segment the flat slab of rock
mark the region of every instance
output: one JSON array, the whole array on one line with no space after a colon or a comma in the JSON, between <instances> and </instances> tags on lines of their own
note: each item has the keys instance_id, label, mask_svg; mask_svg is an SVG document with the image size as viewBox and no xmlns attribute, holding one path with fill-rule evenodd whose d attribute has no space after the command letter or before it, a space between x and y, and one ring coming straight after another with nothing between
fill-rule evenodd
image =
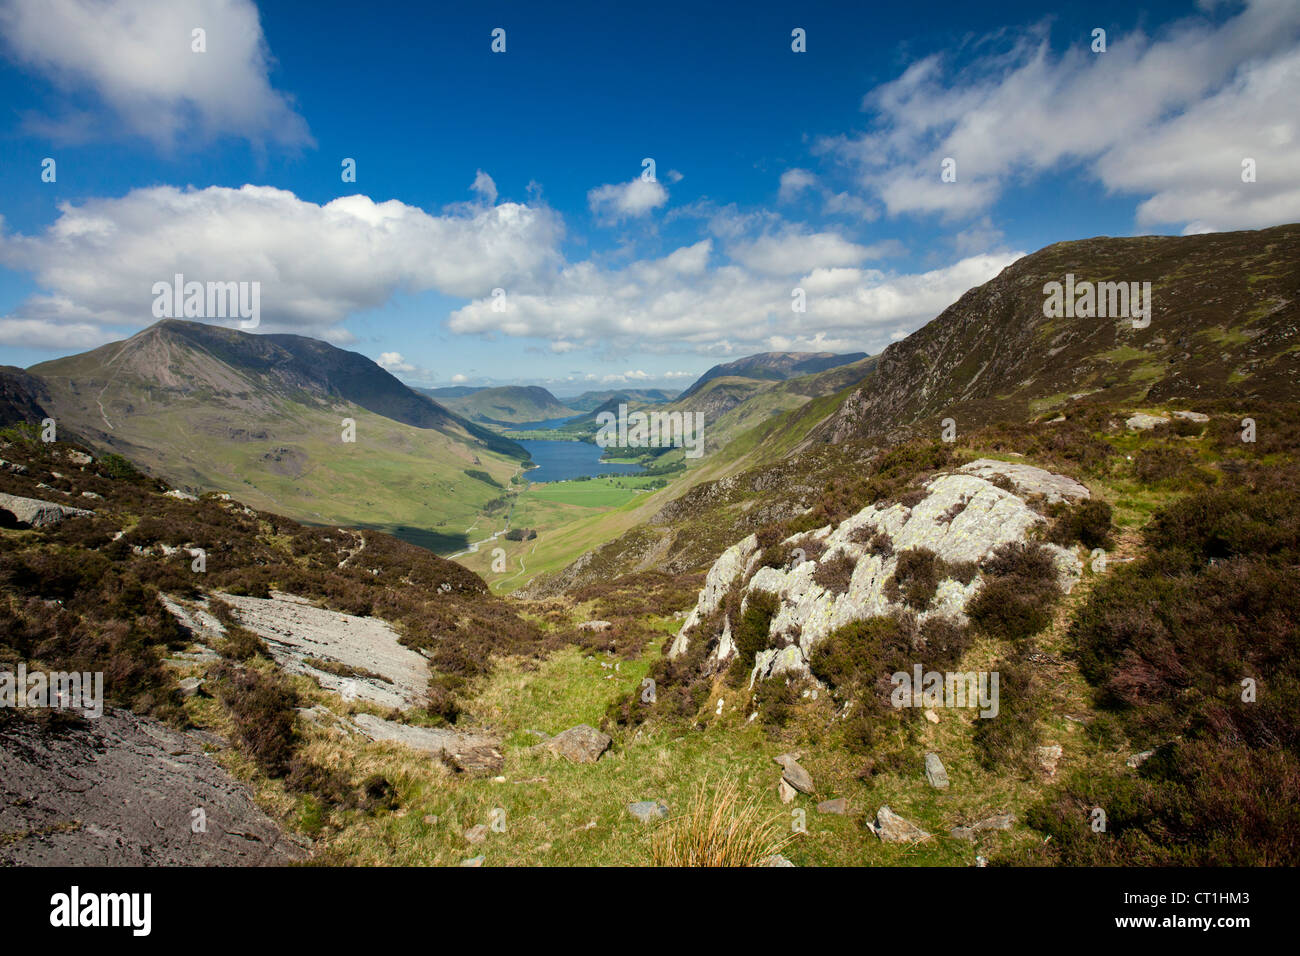
<instances>
[{"instance_id":1,"label":"flat slab of rock","mask_svg":"<svg viewBox=\"0 0 1300 956\"><path fill-rule=\"evenodd\" d=\"M287 672L309 676L326 689L345 697L403 710L422 704L427 694L429 671L425 657L401 644L394 629L381 619L354 616L315 606L304 599L279 591L265 599L220 593L216 596L230 605L240 625L262 637L276 662ZM207 611L204 603L169 597L166 605L200 640L211 641L225 632L221 624ZM311 660L329 662L339 673L309 665Z\"/></svg>"},{"instance_id":2,"label":"flat slab of rock","mask_svg":"<svg viewBox=\"0 0 1300 956\"><path fill-rule=\"evenodd\" d=\"M762 859L757 865L760 867L796 867L793 863L780 854L774 854Z\"/></svg>"},{"instance_id":3,"label":"flat slab of rock","mask_svg":"<svg viewBox=\"0 0 1300 956\"><path fill-rule=\"evenodd\" d=\"M817 804L817 809L819 813L828 814L843 815L848 812L848 803L846 798L842 797L824 801Z\"/></svg>"},{"instance_id":4,"label":"flat slab of rock","mask_svg":"<svg viewBox=\"0 0 1300 956\"><path fill-rule=\"evenodd\" d=\"M38 499L27 498L0 492L0 508L11 513L17 521L36 528L54 525L68 517L82 515L94 515L93 511Z\"/></svg>"},{"instance_id":5,"label":"flat slab of rock","mask_svg":"<svg viewBox=\"0 0 1300 956\"><path fill-rule=\"evenodd\" d=\"M955 838L968 840L974 842L983 832L1010 830L1014 823L1014 818L1012 814L1007 813L992 816L978 821L967 826L960 826L953 828L950 832Z\"/></svg>"},{"instance_id":6,"label":"flat slab of rock","mask_svg":"<svg viewBox=\"0 0 1300 956\"><path fill-rule=\"evenodd\" d=\"M1210 419L1209 415L1202 413L1184 410L1170 412L1174 418L1198 423L1207 423Z\"/></svg>"},{"instance_id":7,"label":"flat slab of rock","mask_svg":"<svg viewBox=\"0 0 1300 956\"><path fill-rule=\"evenodd\" d=\"M925 775L930 785L936 789L947 789L950 783L946 770L937 754L933 753L926 753L924 758L925 768Z\"/></svg>"},{"instance_id":8,"label":"flat slab of rock","mask_svg":"<svg viewBox=\"0 0 1300 956\"><path fill-rule=\"evenodd\" d=\"M596 632L602 632L612 629L613 626L611 622L602 620L589 620L578 624L578 629Z\"/></svg>"},{"instance_id":9,"label":"flat slab of rock","mask_svg":"<svg viewBox=\"0 0 1300 956\"><path fill-rule=\"evenodd\" d=\"M284 830L256 806L248 789L203 752L203 740L126 711L106 710L102 717L54 733L27 719L9 719L0 726L0 865L43 866L228 866L279 865L308 857L307 845ZM207 832L193 833L194 811L202 809Z\"/></svg>"},{"instance_id":10,"label":"flat slab of rock","mask_svg":"<svg viewBox=\"0 0 1300 956\"><path fill-rule=\"evenodd\" d=\"M1090 496L1089 489L1074 479L1025 464L988 459L977 459L961 467L959 471L989 480L996 476L1002 476L1012 483L1021 495L1042 495L1050 502L1087 500Z\"/></svg>"},{"instance_id":11,"label":"flat slab of rock","mask_svg":"<svg viewBox=\"0 0 1300 956\"><path fill-rule=\"evenodd\" d=\"M583 724L569 729L529 749L542 752L577 763L594 763L602 756L612 743L612 738L590 726Z\"/></svg>"},{"instance_id":12,"label":"flat slab of rock","mask_svg":"<svg viewBox=\"0 0 1300 956\"><path fill-rule=\"evenodd\" d=\"M455 769L467 772L497 772L504 764L500 739L490 735L470 733L442 728L418 727L385 720L370 714L361 713L353 716L352 722L365 736L377 742L397 743L442 759Z\"/></svg>"},{"instance_id":13,"label":"flat slab of rock","mask_svg":"<svg viewBox=\"0 0 1300 956\"><path fill-rule=\"evenodd\" d=\"M668 805L661 801L639 801L628 804L627 809L632 816L642 823L648 823L656 819L667 818L669 811Z\"/></svg>"},{"instance_id":14,"label":"flat slab of rock","mask_svg":"<svg viewBox=\"0 0 1300 956\"><path fill-rule=\"evenodd\" d=\"M794 755L786 753L773 758L776 763L781 766L783 771L782 779L797 791L807 794L813 794L815 790L812 777L809 772L798 763Z\"/></svg>"},{"instance_id":15,"label":"flat slab of rock","mask_svg":"<svg viewBox=\"0 0 1300 956\"><path fill-rule=\"evenodd\" d=\"M1168 423L1170 419L1162 415L1154 415L1146 413L1137 413L1126 420L1126 426L1131 430L1139 431L1152 429L1160 425Z\"/></svg>"},{"instance_id":16,"label":"flat slab of rock","mask_svg":"<svg viewBox=\"0 0 1300 956\"><path fill-rule=\"evenodd\" d=\"M920 842L930 839L931 835L914 824L894 813L888 805L882 805L878 811L876 821L867 824L882 842L897 843L911 843Z\"/></svg>"}]
</instances>

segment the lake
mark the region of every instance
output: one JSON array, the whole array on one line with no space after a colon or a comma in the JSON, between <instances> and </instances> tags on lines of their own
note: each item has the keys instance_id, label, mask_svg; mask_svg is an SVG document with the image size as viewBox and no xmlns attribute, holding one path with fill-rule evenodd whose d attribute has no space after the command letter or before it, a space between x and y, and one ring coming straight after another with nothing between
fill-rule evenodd
<instances>
[{"instance_id":1,"label":"lake","mask_svg":"<svg viewBox=\"0 0 1300 956\"><path fill-rule=\"evenodd\" d=\"M527 450L539 467L525 472L523 477L532 482L552 482L610 473L627 474L639 474L645 471L639 464L618 464L599 461L605 449L591 443L583 442L536 440L518 440L518 444Z\"/></svg>"}]
</instances>

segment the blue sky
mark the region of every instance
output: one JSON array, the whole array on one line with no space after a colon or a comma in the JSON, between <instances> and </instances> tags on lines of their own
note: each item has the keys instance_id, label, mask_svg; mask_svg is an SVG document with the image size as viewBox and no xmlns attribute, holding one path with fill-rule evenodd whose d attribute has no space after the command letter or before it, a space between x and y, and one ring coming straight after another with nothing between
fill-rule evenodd
<instances>
[{"instance_id":1,"label":"blue sky","mask_svg":"<svg viewBox=\"0 0 1300 956\"><path fill-rule=\"evenodd\" d=\"M0 0L0 363L26 365L125 337L154 322L152 284L180 272L195 280L260 282L262 331L309 333L371 356L412 384L542 383L561 393L629 385L682 387L713 363L768 349L879 351L1021 255L1063 238L1255 228L1300 219L1300 161L1294 103L1300 84L1300 5L1288 0L1241 3L1086 3L1047 15L1041 3L833 4L471 4L252 3L247 0ZM341 181L342 159L356 160L356 183ZM955 159L957 182L941 182L943 159ZM56 182L41 181L44 158L56 160ZM1257 181L1242 183L1243 159L1255 160ZM806 53L792 50L792 29L806 31ZM505 31L505 53L490 50L496 27ZM654 159L655 182L642 181L643 158ZM1106 52L1093 51L1095 28L1106 30ZM793 289L802 289L806 311L791 311ZM193 28L204 29L205 51L193 50Z\"/></svg>"}]
</instances>

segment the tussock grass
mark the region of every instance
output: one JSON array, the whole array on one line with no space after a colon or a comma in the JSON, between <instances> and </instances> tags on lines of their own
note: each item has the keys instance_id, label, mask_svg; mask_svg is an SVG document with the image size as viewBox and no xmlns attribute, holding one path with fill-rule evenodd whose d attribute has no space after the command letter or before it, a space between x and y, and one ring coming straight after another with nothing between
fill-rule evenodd
<instances>
[{"instance_id":1,"label":"tussock grass","mask_svg":"<svg viewBox=\"0 0 1300 956\"><path fill-rule=\"evenodd\" d=\"M685 813L665 821L653 835L650 846L652 862L655 866L678 867L730 867L755 866L765 858L781 852L792 840L786 818L763 807L755 795L742 800L734 781L716 785L709 779L699 784Z\"/></svg>"}]
</instances>

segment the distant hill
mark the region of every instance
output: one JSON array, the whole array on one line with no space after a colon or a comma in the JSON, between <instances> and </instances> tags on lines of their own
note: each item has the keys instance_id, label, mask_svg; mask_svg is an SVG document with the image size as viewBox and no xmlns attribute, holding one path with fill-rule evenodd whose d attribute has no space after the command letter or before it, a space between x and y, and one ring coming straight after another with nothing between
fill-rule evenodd
<instances>
[{"instance_id":1,"label":"distant hill","mask_svg":"<svg viewBox=\"0 0 1300 956\"><path fill-rule=\"evenodd\" d=\"M712 380L723 377L778 381L815 373L859 361L867 357L866 352L839 354L827 352L810 353L792 352L768 352L745 357L732 362L713 366L677 398L691 397Z\"/></svg>"},{"instance_id":2,"label":"distant hill","mask_svg":"<svg viewBox=\"0 0 1300 956\"><path fill-rule=\"evenodd\" d=\"M423 531L429 543L455 547L463 541L463 525L493 493L490 486L464 474L465 469L487 471L497 482L507 482L527 453L518 445L416 393L367 358L303 336L256 335L199 323L165 320L121 342L34 366L27 371L45 388L45 406L59 422L96 447L116 451L174 483L193 490L229 490L254 506L310 522L365 524L414 536ZM344 419L355 422L355 442L344 441Z\"/></svg>"},{"instance_id":3,"label":"distant hill","mask_svg":"<svg viewBox=\"0 0 1300 956\"><path fill-rule=\"evenodd\" d=\"M487 386L449 386L437 388L416 388L415 390L427 395L440 402L445 399L460 398L485 390Z\"/></svg>"},{"instance_id":4,"label":"distant hill","mask_svg":"<svg viewBox=\"0 0 1300 956\"><path fill-rule=\"evenodd\" d=\"M504 386L478 388L458 387L417 390L472 421L488 424L509 425L553 419L575 414L576 410L563 404L544 388L537 386Z\"/></svg>"},{"instance_id":5,"label":"distant hill","mask_svg":"<svg viewBox=\"0 0 1300 956\"><path fill-rule=\"evenodd\" d=\"M623 390L605 390L587 391L576 397L563 399L564 404L578 412L587 412L594 413L603 407L608 408L611 402L615 409L620 402L650 404L656 404L671 401L677 393L660 389L625 389Z\"/></svg>"}]
</instances>

